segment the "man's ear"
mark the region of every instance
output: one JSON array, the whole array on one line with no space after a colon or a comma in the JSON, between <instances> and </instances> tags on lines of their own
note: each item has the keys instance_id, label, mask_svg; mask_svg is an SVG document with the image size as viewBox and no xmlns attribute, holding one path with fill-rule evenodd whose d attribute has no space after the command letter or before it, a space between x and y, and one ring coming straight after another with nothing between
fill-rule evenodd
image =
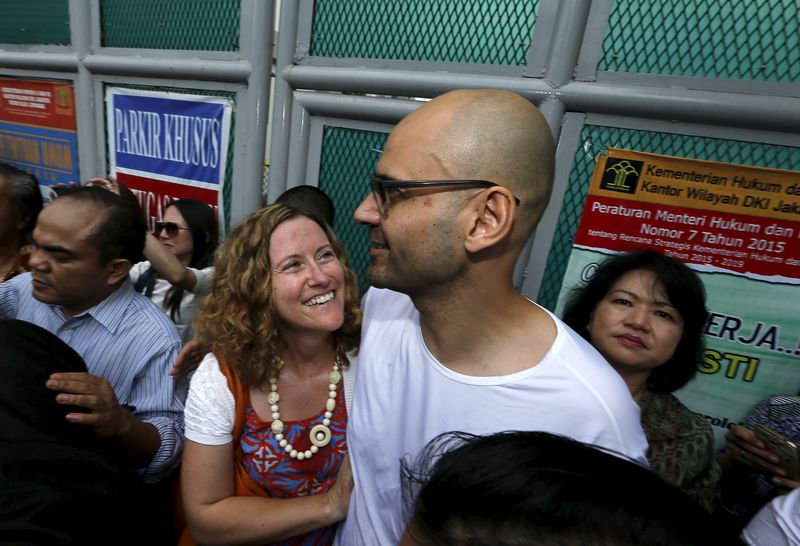
<instances>
[{"instance_id":1,"label":"man's ear","mask_svg":"<svg viewBox=\"0 0 800 546\"><path fill-rule=\"evenodd\" d=\"M31 216L31 215L27 213L21 215L16 224L16 229L19 231L23 230L27 225L30 220Z\"/></svg>"},{"instance_id":2,"label":"man's ear","mask_svg":"<svg viewBox=\"0 0 800 546\"><path fill-rule=\"evenodd\" d=\"M470 229L465 239L465 249L471 253L476 253L493 246L510 236L516 213L516 208L514 196L508 189L500 186L490 188L479 194L477 206L471 210Z\"/></svg>"},{"instance_id":3,"label":"man's ear","mask_svg":"<svg viewBox=\"0 0 800 546\"><path fill-rule=\"evenodd\" d=\"M107 284L111 285L115 285L122 281L128 274L132 266L131 262L122 258L118 258L110 261L107 265L108 276L107 277Z\"/></svg>"}]
</instances>

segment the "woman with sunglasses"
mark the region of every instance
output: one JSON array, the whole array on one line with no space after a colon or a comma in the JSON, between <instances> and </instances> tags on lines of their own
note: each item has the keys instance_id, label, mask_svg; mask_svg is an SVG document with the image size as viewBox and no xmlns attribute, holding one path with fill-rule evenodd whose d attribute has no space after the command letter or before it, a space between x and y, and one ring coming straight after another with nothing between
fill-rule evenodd
<instances>
[{"instance_id":1,"label":"woman with sunglasses","mask_svg":"<svg viewBox=\"0 0 800 546\"><path fill-rule=\"evenodd\" d=\"M720 470L715 458L713 434L709 422L688 409L671 393L687 384L695 374L703 347L703 331L707 315L704 286L698 276L683 263L652 250L644 250L612 257L600 264L594 277L574 291L564 311L564 321L592 344L621 375L641 410L641 422L649 444L647 457L654 472L692 497L708 510L714 509Z\"/></svg>"},{"instance_id":2,"label":"woman with sunglasses","mask_svg":"<svg viewBox=\"0 0 800 546\"><path fill-rule=\"evenodd\" d=\"M212 348L193 376L185 409L186 439L181 477L183 504L191 537L185 532L180 544L246 544L331 545L338 522L345 517L353 484L349 467L345 434L355 361L347 355L358 346L361 319L356 276L348 267L345 250L328 225L310 212L278 204L251 213L221 244L212 290L202 303L195 327Z\"/></svg>"},{"instance_id":3,"label":"woman with sunglasses","mask_svg":"<svg viewBox=\"0 0 800 546\"><path fill-rule=\"evenodd\" d=\"M146 235L144 253L145 261L134 264L129 273L136 290L150 299L164 311L175 324L184 343L195 337L191 326L196 313L197 299L209 291L214 269L213 261L218 242L218 231L214 211L209 205L193 199L175 200L165 209L162 220L155 223L154 233ZM90 179L87 184L101 187L130 200L136 199L128 188L110 177Z\"/></svg>"},{"instance_id":4,"label":"woman with sunglasses","mask_svg":"<svg viewBox=\"0 0 800 546\"><path fill-rule=\"evenodd\" d=\"M164 212L162 221L156 222L153 234L147 234L144 252L145 261L137 263L131 268L130 277L137 291L142 293L162 309L175 324L184 342L195 337L191 325L196 313L197 299L209 292L214 269L213 261L218 242L218 232L213 210L209 205L193 199L180 199L172 202Z\"/></svg>"}]
</instances>

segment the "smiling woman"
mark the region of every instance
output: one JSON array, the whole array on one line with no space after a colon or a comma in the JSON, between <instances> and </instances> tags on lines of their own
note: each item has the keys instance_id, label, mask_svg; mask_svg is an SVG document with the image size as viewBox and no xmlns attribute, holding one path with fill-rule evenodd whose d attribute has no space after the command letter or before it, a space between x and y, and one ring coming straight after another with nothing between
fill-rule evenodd
<instances>
[{"instance_id":1,"label":"smiling woman","mask_svg":"<svg viewBox=\"0 0 800 546\"><path fill-rule=\"evenodd\" d=\"M672 393L687 383L694 375L703 347L703 329L708 313L705 304L705 292L699 277L683 263L652 250L646 250L612 257L600 264L594 277L574 290L564 312L564 321L592 344L621 375L641 409L641 420L649 445L647 456L653 470L667 481L677 486L710 510L714 508L720 471L714 456L713 436L709 423L682 404Z\"/></svg>"},{"instance_id":2,"label":"smiling woman","mask_svg":"<svg viewBox=\"0 0 800 546\"><path fill-rule=\"evenodd\" d=\"M330 243L319 225L307 217L297 217L286 221L276 227L271 236L269 255L272 266L272 275L274 306L281 325L284 338L303 330L336 331L344 320L344 300L341 296L344 285L344 271ZM338 290L341 297L335 297Z\"/></svg>"},{"instance_id":3,"label":"smiling woman","mask_svg":"<svg viewBox=\"0 0 800 546\"><path fill-rule=\"evenodd\" d=\"M353 385L349 375L356 360L347 355L357 347L360 328L356 277L348 267L344 248L325 223L308 213L283 205L274 205L250 214L220 248L211 291L194 326L215 351L204 359L192 380L186 407L186 446L182 471L183 497L190 537L185 534L181 543L252 543L331 544L338 522L345 517L353 482L346 456L347 405Z\"/></svg>"}]
</instances>

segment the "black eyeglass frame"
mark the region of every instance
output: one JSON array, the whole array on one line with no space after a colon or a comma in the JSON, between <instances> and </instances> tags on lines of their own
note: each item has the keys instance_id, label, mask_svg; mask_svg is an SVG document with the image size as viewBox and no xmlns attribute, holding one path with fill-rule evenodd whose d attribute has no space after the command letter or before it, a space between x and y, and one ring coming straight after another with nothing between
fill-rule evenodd
<instances>
[{"instance_id":1,"label":"black eyeglass frame","mask_svg":"<svg viewBox=\"0 0 800 546\"><path fill-rule=\"evenodd\" d=\"M500 187L499 184L487 180L479 179L428 180L399 180L385 179L372 175L370 181L373 195L377 203L383 214L388 213L389 204L386 195L387 190L398 189L424 187L460 187L460 189L479 188ZM518 207L521 203L520 199L514 196L515 202Z\"/></svg>"},{"instance_id":2,"label":"black eyeglass frame","mask_svg":"<svg viewBox=\"0 0 800 546\"><path fill-rule=\"evenodd\" d=\"M184 227L179 226L177 223L173 222L156 221L154 224L154 228L153 232L155 236L158 236L162 230L165 230L168 236L173 237L177 236L180 230L190 230L190 228Z\"/></svg>"}]
</instances>

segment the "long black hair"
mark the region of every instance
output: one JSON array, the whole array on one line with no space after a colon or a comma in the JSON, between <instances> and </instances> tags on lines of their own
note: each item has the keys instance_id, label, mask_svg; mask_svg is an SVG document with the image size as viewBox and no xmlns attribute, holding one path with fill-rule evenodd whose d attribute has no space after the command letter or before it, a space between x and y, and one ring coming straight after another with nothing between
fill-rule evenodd
<instances>
[{"instance_id":1,"label":"long black hair","mask_svg":"<svg viewBox=\"0 0 800 546\"><path fill-rule=\"evenodd\" d=\"M172 202L169 206L174 206L184 219L191 233L193 244L192 255L188 266L195 269L202 269L212 265L219 238L217 224L213 209L208 205L200 201L192 199L180 199ZM164 306L172 320L176 321L180 316L180 306L185 290L181 287L172 285L165 297Z\"/></svg>"},{"instance_id":2,"label":"long black hair","mask_svg":"<svg viewBox=\"0 0 800 546\"><path fill-rule=\"evenodd\" d=\"M653 273L657 282L662 285L671 303L682 316L684 324L683 334L671 359L653 370L648 379L647 386L652 392L670 393L685 385L695 375L704 347L703 331L708 315L705 303L706 297L702 282L695 272L679 260L665 256L654 250L642 250L609 258L600 264L594 276L586 283L574 289L565 308L563 321L591 343L588 327L593 312L617 280L625 274L634 270L645 270Z\"/></svg>"}]
</instances>

